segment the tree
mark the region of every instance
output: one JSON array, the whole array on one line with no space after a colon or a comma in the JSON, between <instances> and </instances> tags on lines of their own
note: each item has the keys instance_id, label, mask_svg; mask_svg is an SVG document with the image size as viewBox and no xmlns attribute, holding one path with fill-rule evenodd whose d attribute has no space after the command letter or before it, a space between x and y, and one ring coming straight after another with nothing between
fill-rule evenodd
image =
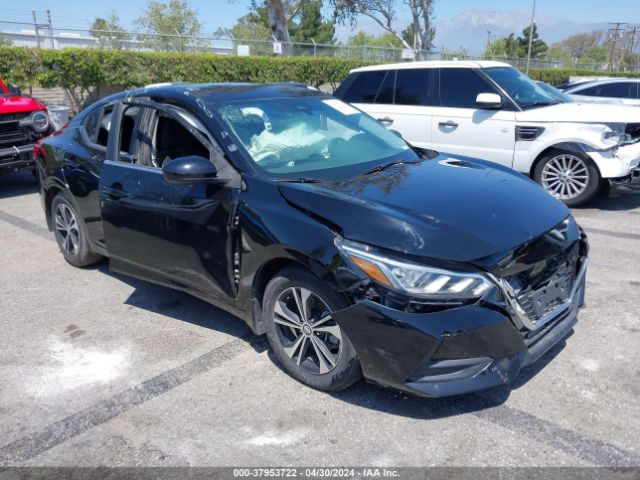
<instances>
[{"instance_id":1,"label":"tree","mask_svg":"<svg viewBox=\"0 0 640 480\"><path fill-rule=\"evenodd\" d=\"M362 31L360 31L347 39L346 46L352 47L365 46L391 48L403 48L404 46L403 42L394 35L388 32L378 36L368 34Z\"/></svg>"},{"instance_id":2,"label":"tree","mask_svg":"<svg viewBox=\"0 0 640 480\"><path fill-rule=\"evenodd\" d=\"M189 43L191 38L200 35L202 25L198 19L197 11L190 8L186 0L149 0L143 15L135 20L136 24L144 28L149 35L143 38L146 43L158 49L165 50L175 50L182 51Z\"/></svg>"},{"instance_id":3,"label":"tree","mask_svg":"<svg viewBox=\"0 0 640 480\"><path fill-rule=\"evenodd\" d=\"M320 44L335 44L335 27L332 21L323 19L322 12L322 2L315 0L299 0L293 1L289 0L282 3L287 23L287 40L278 37L272 28L272 22L270 18L271 4L270 0L252 0L249 13L239 19L231 29L217 32L230 34L235 38L267 42L277 38L283 45L283 51L288 54L291 50L291 42L301 42L310 43L314 41ZM272 54L272 47L265 44L257 44L252 50L256 53L263 54Z\"/></svg>"},{"instance_id":4,"label":"tree","mask_svg":"<svg viewBox=\"0 0 640 480\"><path fill-rule=\"evenodd\" d=\"M125 32L124 28L121 27L119 17L115 12L111 12L106 18L99 17L94 20L90 28L90 35L98 39L99 45L103 48L122 48L124 42L130 40L131 36Z\"/></svg>"},{"instance_id":5,"label":"tree","mask_svg":"<svg viewBox=\"0 0 640 480\"><path fill-rule=\"evenodd\" d=\"M556 43L549 47L545 55L545 58L552 61L560 62L565 65L572 64L574 61L574 59L569 51Z\"/></svg>"},{"instance_id":6,"label":"tree","mask_svg":"<svg viewBox=\"0 0 640 480\"><path fill-rule=\"evenodd\" d=\"M526 50L523 51L513 32L506 37L500 37L488 43L484 55L485 58L505 57L508 58L518 58L526 56Z\"/></svg>"},{"instance_id":7,"label":"tree","mask_svg":"<svg viewBox=\"0 0 640 480\"><path fill-rule=\"evenodd\" d=\"M434 0L331 0L336 10L337 19L343 22L347 19L354 24L358 16L363 15L373 20L383 29L401 41L405 48L411 48L418 52L430 50L435 32L432 23ZM400 32L396 29L396 12L408 6L411 17L411 28Z\"/></svg>"},{"instance_id":8,"label":"tree","mask_svg":"<svg viewBox=\"0 0 640 480\"><path fill-rule=\"evenodd\" d=\"M321 11L322 3L318 1L309 0L305 0L302 6L297 23L293 19L290 23L289 28L291 39L298 42L308 42L312 40L317 43L326 44L335 44L335 30L334 23L330 21L324 21Z\"/></svg>"},{"instance_id":9,"label":"tree","mask_svg":"<svg viewBox=\"0 0 640 480\"><path fill-rule=\"evenodd\" d=\"M0 46L12 46L13 44L12 40L4 35L1 31L0 34Z\"/></svg>"},{"instance_id":10,"label":"tree","mask_svg":"<svg viewBox=\"0 0 640 480\"><path fill-rule=\"evenodd\" d=\"M363 60L388 61L397 59L397 49L401 49L405 47L404 43L394 35L389 32L386 32L378 36L367 34L361 30L347 40L346 45L351 56L355 55Z\"/></svg>"},{"instance_id":11,"label":"tree","mask_svg":"<svg viewBox=\"0 0 640 480\"><path fill-rule=\"evenodd\" d=\"M573 59L578 59L584 57L590 49L591 49L595 46L600 44L604 33L600 31L595 31L595 32L575 34L553 45L567 51Z\"/></svg>"},{"instance_id":12,"label":"tree","mask_svg":"<svg viewBox=\"0 0 640 480\"><path fill-rule=\"evenodd\" d=\"M541 39L539 37L537 26L534 22L533 26L533 30L531 46L531 58L536 59L543 58L548 48L547 44ZM530 26L526 26L522 32L522 36L517 38L517 42L523 55L521 56L527 56L529 47Z\"/></svg>"}]
</instances>

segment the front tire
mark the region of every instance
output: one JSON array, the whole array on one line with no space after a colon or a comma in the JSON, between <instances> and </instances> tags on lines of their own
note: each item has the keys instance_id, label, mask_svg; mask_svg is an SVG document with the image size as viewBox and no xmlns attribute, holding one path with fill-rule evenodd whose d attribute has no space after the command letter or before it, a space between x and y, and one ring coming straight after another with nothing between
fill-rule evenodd
<instances>
[{"instance_id":1,"label":"front tire","mask_svg":"<svg viewBox=\"0 0 640 480\"><path fill-rule=\"evenodd\" d=\"M85 226L72 203L64 193L58 193L53 200L51 208L51 222L58 245L66 261L70 264L76 267L83 267L91 265L100 261L103 257L91 251L88 241L88 237Z\"/></svg>"},{"instance_id":2,"label":"front tire","mask_svg":"<svg viewBox=\"0 0 640 480\"><path fill-rule=\"evenodd\" d=\"M545 155L538 163L534 171L534 180L538 183L550 194L570 207L579 206L593 199L600 189L601 177L598 169L592 159L582 152L573 152L554 149Z\"/></svg>"},{"instance_id":3,"label":"front tire","mask_svg":"<svg viewBox=\"0 0 640 480\"><path fill-rule=\"evenodd\" d=\"M290 267L280 271L268 284L263 299L263 311L267 337L274 355L279 363L287 373L299 381L313 388L326 391L335 391L345 389L360 379L362 375L360 366L354 348L345 334L333 319L331 313L345 307L346 303L321 281L310 273L301 268Z\"/></svg>"}]
</instances>

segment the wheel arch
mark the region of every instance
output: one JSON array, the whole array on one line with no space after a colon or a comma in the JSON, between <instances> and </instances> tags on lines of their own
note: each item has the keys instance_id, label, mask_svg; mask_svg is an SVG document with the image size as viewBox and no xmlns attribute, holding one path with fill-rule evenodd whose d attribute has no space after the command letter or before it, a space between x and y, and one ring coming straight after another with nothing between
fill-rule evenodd
<instances>
[{"instance_id":1,"label":"wheel arch","mask_svg":"<svg viewBox=\"0 0 640 480\"><path fill-rule=\"evenodd\" d=\"M53 228L51 216L51 211L53 200L58 194L63 192L63 188L59 186L54 184L45 189L44 193L45 197L44 205L45 207L45 214L48 227L50 231Z\"/></svg>"},{"instance_id":2,"label":"wheel arch","mask_svg":"<svg viewBox=\"0 0 640 480\"><path fill-rule=\"evenodd\" d=\"M567 141L554 144L546 147L539 152L531 166L528 174L530 178L534 178L534 173L537 166L551 151L556 150L564 151L573 153L577 152L586 155L594 163L600 174L601 174L600 169L594 159L589 155L588 151L593 150L593 147L585 143Z\"/></svg>"},{"instance_id":3,"label":"wheel arch","mask_svg":"<svg viewBox=\"0 0 640 480\"><path fill-rule=\"evenodd\" d=\"M333 280L329 282L334 284L335 278L329 268L323 266L312 258L302 254L293 256L279 256L271 258L259 266L255 273L251 282L248 301L248 306L251 313L250 318L250 326L255 334L265 334L265 329L262 317L263 313L264 293L269 282L281 271L290 267L298 267L310 273L322 281ZM329 285L340 295L340 293L334 286Z\"/></svg>"}]
</instances>

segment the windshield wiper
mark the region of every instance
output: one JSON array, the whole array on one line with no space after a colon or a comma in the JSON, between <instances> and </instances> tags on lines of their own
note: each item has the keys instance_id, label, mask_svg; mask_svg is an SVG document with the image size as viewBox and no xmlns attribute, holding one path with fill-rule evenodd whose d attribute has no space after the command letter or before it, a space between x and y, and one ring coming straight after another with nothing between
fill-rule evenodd
<instances>
[{"instance_id":1,"label":"windshield wiper","mask_svg":"<svg viewBox=\"0 0 640 480\"><path fill-rule=\"evenodd\" d=\"M420 161L413 161L399 160L394 161L383 164L380 164L360 174L364 176L383 171L384 170L392 166L400 164L411 164L420 163Z\"/></svg>"},{"instance_id":2,"label":"windshield wiper","mask_svg":"<svg viewBox=\"0 0 640 480\"><path fill-rule=\"evenodd\" d=\"M326 181L321 179L308 177L297 177L295 178L291 178L277 179L278 182L297 183L320 183Z\"/></svg>"},{"instance_id":3,"label":"windshield wiper","mask_svg":"<svg viewBox=\"0 0 640 480\"><path fill-rule=\"evenodd\" d=\"M534 102L522 105L522 108L525 109L531 107L536 107L549 106L556 105L561 103L563 102L557 101L536 101L538 102Z\"/></svg>"}]
</instances>

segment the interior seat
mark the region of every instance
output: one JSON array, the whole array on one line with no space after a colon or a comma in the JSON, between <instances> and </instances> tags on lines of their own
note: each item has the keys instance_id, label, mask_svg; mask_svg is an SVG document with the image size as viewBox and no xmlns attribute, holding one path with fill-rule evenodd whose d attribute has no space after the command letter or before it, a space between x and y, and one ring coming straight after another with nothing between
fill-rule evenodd
<instances>
[{"instance_id":1,"label":"interior seat","mask_svg":"<svg viewBox=\"0 0 640 480\"><path fill-rule=\"evenodd\" d=\"M158 128L156 136L156 160L158 167L162 167L163 163L176 158L193 155L202 156L209 159L209 152L189 131L180 124L174 120L164 116L160 116L158 123Z\"/></svg>"}]
</instances>

